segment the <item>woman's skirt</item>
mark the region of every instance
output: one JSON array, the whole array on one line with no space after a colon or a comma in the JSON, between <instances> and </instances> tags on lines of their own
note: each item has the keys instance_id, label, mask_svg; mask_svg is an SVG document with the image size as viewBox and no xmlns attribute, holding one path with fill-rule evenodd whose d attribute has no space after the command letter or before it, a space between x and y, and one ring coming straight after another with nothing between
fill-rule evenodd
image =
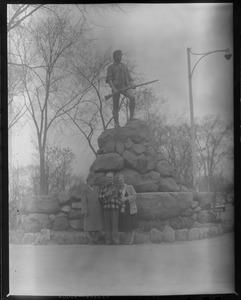
<instances>
[{"instance_id":1,"label":"woman's skirt","mask_svg":"<svg viewBox=\"0 0 241 300\"><path fill-rule=\"evenodd\" d=\"M133 214L130 214L130 206L129 202L126 202L125 212L119 212L119 231L122 232L129 232L133 230L138 228L138 226L137 213Z\"/></svg>"}]
</instances>

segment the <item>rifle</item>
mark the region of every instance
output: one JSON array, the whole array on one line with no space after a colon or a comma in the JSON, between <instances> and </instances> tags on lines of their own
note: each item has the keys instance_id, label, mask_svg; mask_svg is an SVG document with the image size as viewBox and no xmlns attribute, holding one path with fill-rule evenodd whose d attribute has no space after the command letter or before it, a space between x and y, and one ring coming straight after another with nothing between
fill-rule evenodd
<instances>
[{"instance_id":1,"label":"rifle","mask_svg":"<svg viewBox=\"0 0 241 300\"><path fill-rule=\"evenodd\" d=\"M109 99L114 95L123 91L128 91L126 90L133 88L131 87L125 87L127 88L123 88L119 90L115 93L110 94L105 96L105 100L108 100ZM152 81L147 82L140 84L139 84L134 87L137 87L145 85L156 82L157 81L159 80L154 80Z\"/></svg>"}]
</instances>

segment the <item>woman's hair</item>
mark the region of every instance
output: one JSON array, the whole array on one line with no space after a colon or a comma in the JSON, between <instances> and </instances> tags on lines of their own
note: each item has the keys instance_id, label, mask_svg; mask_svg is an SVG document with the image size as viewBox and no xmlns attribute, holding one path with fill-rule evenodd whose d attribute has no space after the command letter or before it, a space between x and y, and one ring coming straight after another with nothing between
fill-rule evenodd
<instances>
[{"instance_id":1,"label":"woman's hair","mask_svg":"<svg viewBox=\"0 0 241 300\"><path fill-rule=\"evenodd\" d=\"M121 178L123 178L123 180L125 180L125 176L122 174L118 174L117 179L117 180Z\"/></svg>"},{"instance_id":2,"label":"woman's hair","mask_svg":"<svg viewBox=\"0 0 241 300\"><path fill-rule=\"evenodd\" d=\"M112 171L108 171L106 174L106 176L109 174L113 175L114 178L114 173Z\"/></svg>"}]
</instances>

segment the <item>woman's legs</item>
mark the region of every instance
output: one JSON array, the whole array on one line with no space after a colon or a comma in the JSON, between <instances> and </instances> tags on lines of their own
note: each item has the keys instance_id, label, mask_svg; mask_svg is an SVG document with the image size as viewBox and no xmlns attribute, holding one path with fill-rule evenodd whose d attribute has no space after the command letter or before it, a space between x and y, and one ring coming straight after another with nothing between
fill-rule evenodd
<instances>
[{"instance_id":1,"label":"woman's legs","mask_svg":"<svg viewBox=\"0 0 241 300\"><path fill-rule=\"evenodd\" d=\"M130 243L133 244L134 243L135 229L131 231L130 236Z\"/></svg>"}]
</instances>

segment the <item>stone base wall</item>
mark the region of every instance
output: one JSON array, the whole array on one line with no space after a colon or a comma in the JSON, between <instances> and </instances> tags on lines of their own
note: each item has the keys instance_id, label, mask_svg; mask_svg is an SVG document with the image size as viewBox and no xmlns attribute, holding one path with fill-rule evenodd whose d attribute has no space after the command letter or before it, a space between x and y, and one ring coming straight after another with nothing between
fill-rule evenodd
<instances>
[{"instance_id":1,"label":"stone base wall","mask_svg":"<svg viewBox=\"0 0 241 300\"><path fill-rule=\"evenodd\" d=\"M40 197L32 195L28 195L20 202L19 211L17 215L17 228L26 231L24 232L35 233L39 232L43 229L49 229L55 231L83 230L83 217L81 209L81 191L84 185L80 185L75 187L74 189L67 192L62 192L50 195L51 196Z\"/></svg>"},{"instance_id":2,"label":"stone base wall","mask_svg":"<svg viewBox=\"0 0 241 300\"><path fill-rule=\"evenodd\" d=\"M212 197L206 193L195 194L191 192L157 192L155 193L138 193L136 202L138 209L138 232L136 236L137 242L143 241L147 242L189 240L209 237L231 231L233 227L233 222L227 222L224 225L210 209ZM83 231L83 216L81 210L81 204L80 191L76 188L73 192L60 193L56 196L42 199L31 198L24 201L27 203L22 203L21 209L18 215L17 220L18 225L17 230L11 231L10 236L10 243L37 244L84 244L88 242Z\"/></svg>"},{"instance_id":3,"label":"stone base wall","mask_svg":"<svg viewBox=\"0 0 241 300\"><path fill-rule=\"evenodd\" d=\"M163 230L161 231L153 227L150 231L143 231L139 228L135 234L135 244L160 243L170 243L184 241L189 241L202 239L209 238L225 234L233 231L233 224L202 224L195 222L192 228L188 229L187 228L178 230L175 230L169 226L164 226ZM9 236L9 240L10 244L22 244L45 245L55 245L78 244L89 244L88 239L83 231L52 231L48 229L42 229L41 232L33 233L25 233L24 230L19 229L14 231L10 231ZM124 243L124 237L123 233L120 233L120 243ZM104 237L103 237L99 244L104 244Z\"/></svg>"}]
</instances>

